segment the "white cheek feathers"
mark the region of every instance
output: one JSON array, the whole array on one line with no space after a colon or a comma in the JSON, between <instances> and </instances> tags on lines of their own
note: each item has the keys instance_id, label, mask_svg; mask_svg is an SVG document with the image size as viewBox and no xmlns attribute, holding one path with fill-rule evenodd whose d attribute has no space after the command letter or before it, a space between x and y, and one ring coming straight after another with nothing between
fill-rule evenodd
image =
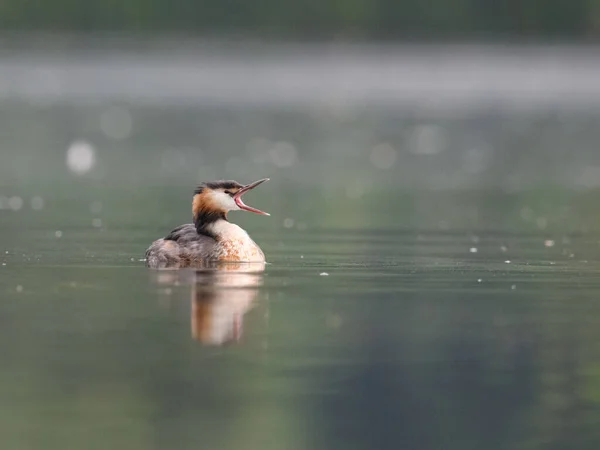
<instances>
[{"instance_id":1,"label":"white cheek feathers","mask_svg":"<svg viewBox=\"0 0 600 450\"><path fill-rule=\"evenodd\" d=\"M213 191L211 196L213 201L216 206L224 211L238 210L240 209L232 197L224 192L220 191Z\"/></svg>"}]
</instances>

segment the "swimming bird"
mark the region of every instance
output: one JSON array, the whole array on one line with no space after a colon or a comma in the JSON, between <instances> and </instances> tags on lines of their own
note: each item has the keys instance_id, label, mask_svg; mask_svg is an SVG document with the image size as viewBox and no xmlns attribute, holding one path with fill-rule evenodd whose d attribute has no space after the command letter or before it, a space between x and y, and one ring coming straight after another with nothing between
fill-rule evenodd
<instances>
[{"instance_id":1,"label":"swimming bird","mask_svg":"<svg viewBox=\"0 0 600 450\"><path fill-rule=\"evenodd\" d=\"M146 252L146 266L154 268L204 267L208 264L216 262L265 262L264 254L260 248L241 227L228 221L227 212L237 210L242 210L264 215L270 214L244 204L242 199L243 195L269 179L265 178L246 185L230 180L213 181L200 184L194 192L192 204L193 223L181 225L164 238L155 240Z\"/></svg>"}]
</instances>

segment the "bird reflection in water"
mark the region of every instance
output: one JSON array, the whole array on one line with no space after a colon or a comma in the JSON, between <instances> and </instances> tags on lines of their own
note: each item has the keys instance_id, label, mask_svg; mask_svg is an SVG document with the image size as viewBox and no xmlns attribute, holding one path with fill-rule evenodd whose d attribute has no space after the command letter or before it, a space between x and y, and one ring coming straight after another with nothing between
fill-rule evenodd
<instances>
[{"instance_id":1,"label":"bird reflection in water","mask_svg":"<svg viewBox=\"0 0 600 450\"><path fill-rule=\"evenodd\" d=\"M190 316L191 336L203 344L220 346L226 344L239 342L242 335L244 315L255 305L262 281L265 263L216 263L211 266L193 270L162 270L154 272L158 285L167 286L190 285Z\"/></svg>"}]
</instances>

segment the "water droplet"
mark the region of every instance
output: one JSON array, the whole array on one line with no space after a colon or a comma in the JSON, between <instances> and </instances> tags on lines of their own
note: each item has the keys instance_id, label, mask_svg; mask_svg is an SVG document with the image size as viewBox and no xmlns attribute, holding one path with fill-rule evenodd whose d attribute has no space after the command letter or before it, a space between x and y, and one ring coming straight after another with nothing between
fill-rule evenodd
<instances>
[{"instance_id":1,"label":"water droplet","mask_svg":"<svg viewBox=\"0 0 600 450\"><path fill-rule=\"evenodd\" d=\"M320 272L320 276L328 276L330 275L326 272L322 272L321 274Z\"/></svg>"},{"instance_id":2,"label":"water droplet","mask_svg":"<svg viewBox=\"0 0 600 450\"><path fill-rule=\"evenodd\" d=\"M283 226L286 228L292 228L294 225L294 220L291 218L285 218L283 222Z\"/></svg>"},{"instance_id":3,"label":"water droplet","mask_svg":"<svg viewBox=\"0 0 600 450\"><path fill-rule=\"evenodd\" d=\"M73 172L79 175L83 175L93 168L95 164L95 149L89 142L83 141L74 141L67 150L67 160L66 160L68 168Z\"/></svg>"},{"instance_id":4,"label":"water droplet","mask_svg":"<svg viewBox=\"0 0 600 450\"><path fill-rule=\"evenodd\" d=\"M545 240L544 245L546 247L553 247L555 245L555 241L553 240Z\"/></svg>"},{"instance_id":5,"label":"water droplet","mask_svg":"<svg viewBox=\"0 0 600 450\"><path fill-rule=\"evenodd\" d=\"M508 249L506 246L502 245L500 248L501 252L506 252Z\"/></svg>"},{"instance_id":6,"label":"water droplet","mask_svg":"<svg viewBox=\"0 0 600 450\"><path fill-rule=\"evenodd\" d=\"M23 286L21 285L17 285L16 287L16 291L20 293L23 291Z\"/></svg>"},{"instance_id":7,"label":"water droplet","mask_svg":"<svg viewBox=\"0 0 600 450\"><path fill-rule=\"evenodd\" d=\"M481 283L483 281L480 277L477 281L479 283Z\"/></svg>"},{"instance_id":8,"label":"water droplet","mask_svg":"<svg viewBox=\"0 0 600 450\"><path fill-rule=\"evenodd\" d=\"M516 285L513 284L511 287L511 290L515 290L516 289Z\"/></svg>"},{"instance_id":9,"label":"water droplet","mask_svg":"<svg viewBox=\"0 0 600 450\"><path fill-rule=\"evenodd\" d=\"M510 264L512 262L510 260L506 260L505 262L506 264Z\"/></svg>"},{"instance_id":10,"label":"water droplet","mask_svg":"<svg viewBox=\"0 0 600 450\"><path fill-rule=\"evenodd\" d=\"M55 233L55 237L57 238L61 238L63 234L63 232L59 230L58 229Z\"/></svg>"},{"instance_id":11,"label":"water droplet","mask_svg":"<svg viewBox=\"0 0 600 450\"><path fill-rule=\"evenodd\" d=\"M469 249L470 253L477 253L478 251L479 250L475 247L472 247Z\"/></svg>"},{"instance_id":12,"label":"water droplet","mask_svg":"<svg viewBox=\"0 0 600 450\"><path fill-rule=\"evenodd\" d=\"M389 169L395 164L397 157L397 151L391 144L387 143L382 143L372 148L370 155L370 161L376 168L384 170Z\"/></svg>"},{"instance_id":13,"label":"water droplet","mask_svg":"<svg viewBox=\"0 0 600 450\"><path fill-rule=\"evenodd\" d=\"M9 208L15 211L17 211L21 209L23 205L23 201L22 197L14 196L9 198L8 203Z\"/></svg>"},{"instance_id":14,"label":"water droplet","mask_svg":"<svg viewBox=\"0 0 600 450\"><path fill-rule=\"evenodd\" d=\"M102 227L102 220L99 218L94 218L92 221L92 226L96 228L98 228Z\"/></svg>"},{"instance_id":15,"label":"water droplet","mask_svg":"<svg viewBox=\"0 0 600 450\"><path fill-rule=\"evenodd\" d=\"M2 264L2 266L6 266L7 265L4 261Z\"/></svg>"}]
</instances>

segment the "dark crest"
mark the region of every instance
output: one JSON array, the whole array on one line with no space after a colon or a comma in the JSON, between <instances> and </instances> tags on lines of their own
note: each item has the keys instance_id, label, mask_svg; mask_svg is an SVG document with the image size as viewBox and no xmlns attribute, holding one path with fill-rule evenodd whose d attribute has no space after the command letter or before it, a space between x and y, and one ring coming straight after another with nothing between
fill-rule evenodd
<instances>
[{"instance_id":1,"label":"dark crest","mask_svg":"<svg viewBox=\"0 0 600 450\"><path fill-rule=\"evenodd\" d=\"M238 189L244 187L236 181L230 180L219 180L217 181L206 182L202 183L195 189L194 194L201 194L205 188L213 189Z\"/></svg>"}]
</instances>

